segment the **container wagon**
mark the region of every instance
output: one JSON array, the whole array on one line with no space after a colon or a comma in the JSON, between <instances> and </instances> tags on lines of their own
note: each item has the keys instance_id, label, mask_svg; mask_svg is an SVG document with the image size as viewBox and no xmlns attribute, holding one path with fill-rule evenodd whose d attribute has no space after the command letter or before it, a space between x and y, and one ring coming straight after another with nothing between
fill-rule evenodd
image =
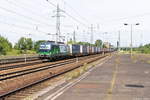
<instances>
[{"instance_id":1,"label":"container wagon","mask_svg":"<svg viewBox=\"0 0 150 100\"><path fill-rule=\"evenodd\" d=\"M70 51L69 49L70 53L70 56L80 56L81 54L80 49L80 45L74 44L70 44L69 47Z\"/></svg>"}]
</instances>

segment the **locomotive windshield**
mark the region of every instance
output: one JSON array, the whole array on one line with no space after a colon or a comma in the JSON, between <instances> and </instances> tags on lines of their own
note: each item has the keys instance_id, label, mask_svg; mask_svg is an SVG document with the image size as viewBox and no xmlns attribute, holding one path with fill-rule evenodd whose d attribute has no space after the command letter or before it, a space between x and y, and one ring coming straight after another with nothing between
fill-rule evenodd
<instances>
[{"instance_id":1,"label":"locomotive windshield","mask_svg":"<svg viewBox=\"0 0 150 100\"><path fill-rule=\"evenodd\" d=\"M43 43L41 44L39 49L42 50L51 50L51 44L47 43Z\"/></svg>"}]
</instances>

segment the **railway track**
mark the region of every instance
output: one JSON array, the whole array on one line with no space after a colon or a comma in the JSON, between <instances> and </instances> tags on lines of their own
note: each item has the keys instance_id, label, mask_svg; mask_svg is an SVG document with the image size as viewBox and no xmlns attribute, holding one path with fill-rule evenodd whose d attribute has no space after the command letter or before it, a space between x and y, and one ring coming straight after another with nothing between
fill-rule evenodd
<instances>
[{"instance_id":1,"label":"railway track","mask_svg":"<svg viewBox=\"0 0 150 100\"><path fill-rule=\"evenodd\" d=\"M38 56L34 56L32 57L24 57L14 58L10 58L6 59L8 58L0 59L0 65L9 64L16 63L25 62L32 61L39 60Z\"/></svg>"},{"instance_id":2,"label":"railway track","mask_svg":"<svg viewBox=\"0 0 150 100\"><path fill-rule=\"evenodd\" d=\"M0 82L3 84L8 84L12 82L12 81L16 81L20 80L20 82L19 83L11 84L7 87L2 87L5 89L2 91L0 91L0 97L4 98L5 96L9 95L9 94L21 89L40 82L49 78L51 78L59 75L74 69L79 67L83 65L85 63L89 63L106 56L94 55L93 55L91 56L83 57L65 60L62 61L52 62L49 63L49 62L41 64L40 63L38 67L37 65L39 64L32 66L24 67L24 69L20 68L9 69L0 71ZM23 85L20 84L23 83Z\"/></svg>"},{"instance_id":3,"label":"railway track","mask_svg":"<svg viewBox=\"0 0 150 100\"><path fill-rule=\"evenodd\" d=\"M52 62L48 63L50 62L45 63L41 62L37 62L18 65L16 67L16 65L14 66L0 67L0 74L1 72L0 77L0 81L2 81L18 77L24 75L32 73L37 72L44 70L48 70L47 69L63 65L73 63L79 60L81 60L85 58L87 59L88 57L89 59L88 55L87 57L83 57L71 59L65 60L64 61ZM18 69L16 70L18 71L9 70L11 69L15 69L17 68L21 68L20 70ZM24 68L21 67L26 67ZM32 64L32 68L31 66Z\"/></svg>"},{"instance_id":4,"label":"railway track","mask_svg":"<svg viewBox=\"0 0 150 100\"><path fill-rule=\"evenodd\" d=\"M0 65L0 71L12 69L16 68L23 67L30 65L34 65L42 63L42 61L40 60L37 60L33 61L23 62L10 64Z\"/></svg>"},{"instance_id":5,"label":"railway track","mask_svg":"<svg viewBox=\"0 0 150 100\"><path fill-rule=\"evenodd\" d=\"M46 60L41 60L37 58L33 58L35 59L31 59L25 62L26 61L21 61L8 63L2 64L1 62L0 67L0 71L12 69L17 68L25 67L31 65L36 65L41 64L45 62L49 62ZM60 59L60 60L64 60L62 59ZM67 59L68 59L68 58L67 57ZM56 61L56 60L55 59L55 61ZM58 59L58 60L59 60L59 59Z\"/></svg>"},{"instance_id":6,"label":"railway track","mask_svg":"<svg viewBox=\"0 0 150 100\"><path fill-rule=\"evenodd\" d=\"M67 64L73 63L75 60L71 60L67 62L58 63L54 64L45 64L39 67L27 69L19 71L12 72L4 74L0 74L0 81L6 80L18 77L23 75L27 75L28 74L37 72L49 69L50 68L56 67Z\"/></svg>"}]
</instances>

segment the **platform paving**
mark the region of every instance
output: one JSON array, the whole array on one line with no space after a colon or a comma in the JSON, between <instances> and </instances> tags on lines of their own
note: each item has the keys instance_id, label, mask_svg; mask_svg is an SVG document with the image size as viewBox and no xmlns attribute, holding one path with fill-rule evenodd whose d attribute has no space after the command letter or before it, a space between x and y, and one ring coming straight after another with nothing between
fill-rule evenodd
<instances>
[{"instance_id":1,"label":"platform paving","mask_svg":"<svg viewBox=\"0 0 150 100\"><path fill-rule=\"evenodd\" d=\"M56 91L54 91L58 94L52 98L48 100L150 100L150 64L146 63L147 62L135 61L129 57L131 56L129 55L115 55L105 63L102 65L98 65L94 70L90 71L86 77L85 77L80 81L69 87L62 92ZM41 99L46 100L47 100L50 95L54 93L50 92L50 93ZM62 86L58 88L58 90L63 87L64 86Z\"/></svg>"}]
</instances>

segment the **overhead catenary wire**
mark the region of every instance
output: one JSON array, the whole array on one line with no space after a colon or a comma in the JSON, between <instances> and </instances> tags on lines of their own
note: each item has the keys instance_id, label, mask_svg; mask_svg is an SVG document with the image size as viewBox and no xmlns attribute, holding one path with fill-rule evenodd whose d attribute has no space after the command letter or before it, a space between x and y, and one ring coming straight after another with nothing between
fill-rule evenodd
<instances>
[{"instance_id":1,"label":"overhead catenary wire","mask_svg":"<svg viewBox=\"0 0 150 100\"><path fill-rule=\"evenodd\" d=\"M25 15L12 10L2 7L0 7L0 9L1 9L8 12L16 15L21 16L27 19L35 22L41 24L51 26L47 23L45 23L41 21L31 17Z\"/></svg>"},{"instance_id":2,"label":"overhead catenary wire","mask_svg":"<svg viewBox=\"0 0 150 100\"><path fill-rule=\"evenodd\" d=\"M27 11L35 15L37 15L37 16L42 18L42 19L46 18L44 19L49 20L47 17L43 16L31 9L28 9L29 7L28 8L24 6L22 6L22 5L17 3L17 1L15 2L13 2L9 0L4 0L9 3L11 3L9 4L16 6L14 7L18 7L25 10L26 11ZM14 1L15 1L16 0L14 0Z\"/></svg>"},{"instance_id":3,"label":"overhead catenary wire","mask_svg":"<svg viewBox=\"0 0 150 100\"><path fill-rule=\"evenodd\" d=\"M90 24L89 20L88 20L84 17L79 14L73 7L64 0L63 1L65 2L65 6L66 5L71 9L72 9L73 12L77 14L80 18L86 22L89 22Z\"/></svg>"},{"instance_id":4,"label":"overhead catenary wire","mask_svg":"<svg viewBox=\"0 0 150 100\"><path fill-rule=\"evenodd\" d=\"M8 9L4 7L0 7L0 9L1 9L9 13L14 14L18 16L22 16L24 18L32 21L36 23L31 25L34 25L33 26L34 27L35 25L35 28L32 28L31 29L32 26L31 27L26 26L22 26L15 24L17 23L13 24L9 23L4 21L5 22L1 21L0 22L1 23L6 24L13 27L21 28L22 29L35 30L42 33L46 33L46 34L48 33L38 30L36 30L36 29L37 26L42 24L43 25L49 26L53 26L55 25L50 25L41 21L41 20L36 19L30 16L28 16L24 14L18 12L11 9ZM84 26L85 26L87 25L83 23L68 13L66 12L64 12L65 14L77 22L83 25ZM73 26L65 25L67 26L62 26L65 27L71 27ZM27 24L27 21L23 21L21 22L26 22ZM31 24L33 22L30 22L30 26Z\"/></svg>"},{"instance_id":5,"label":"overhead catenary wire","mask_svg":"<svg viewBox=\"0 0 150 100\"><path fill-rule=\"evenodd\" d=\"M46 0L48 3L54 7L56 7L58 6L48 0Z\"/></svg>"},{"instance_id":6,"label":"overhead catenary wire","mask_svg":"<svg viewBox=\"0 0 150 100\"><path fill-rule=\"evenodd\" d=\"M30 27L17 25L18 24L11 24L6 22L0 21L0 23L8 25L12 27L15 27L21 29L19 28L23 29L27 30L26 29L30 30L34 30L41 33L47 34L47 33L37 29L37 27L35 27L35 29Z\"/></svg>"},{"instance_id":7,"label":"overhead catenary wire","mask_svg":"<svg viewBox=\"0 0 150 100\"><path fill-rule=\"evenodd\" d=\"M103 19L103 20L104 22L100 21L102 22L100 23L103 23L103 25L105 21L105 23L106 25L107 23L106 22L109 22L108 25L110 22L115 22L128 19L129 20L130 19L134 19L140 17L149 16L150 14L150 12L147 13L139 14L131 16L123 17L118 18L114 19Z\"/></svg>"},{"instance_id":8,"label":"overhead catenary wire","mask_svg":"<svg viewBox=\"0 0 150 100\"><path fill-rule=\"evenodd\" d=\"M38 27L38 24L34 24L30 22L29 23L25 23L27 22L23 20L19 20L19 22L21 25L20 21L21 22L24 24L28 24L26 25L31 24L28 26ZM6 16L0 14L0 16L6 18L4 20L8 18L10 19L8 20L14 20L12 21L16 20L18 20L12 17L10 18ZM8 23L6 24L12 24L5 21L1 21L0 19L0 23L4 24ZM69 28L74 26L69 25L64 25L63 27ZM51 25L51 27L55 27L55 25ZM16 25L19 27L20 25ZM17 23L16 21L15 24ZM48 25L47 27L49 27Z\"/></svg>"},{"instance_id":9,"label":"overhead catenary wire","mask_svg":"<svg viewBox=\"0 0 150 100\"><path fill-rule=\"evenodd\" d=\"M65 11L64 13L72 19L82 25L86 27L87 27L89 26L85 24L80 21ZM56 8L57 8L57 5L56 5L48 0L46 0L49 4ZM61 9L60 9L60 10L64 11Z\"/></svg>"},{"instance_id":10,"label":"overhead catenary wire","mask_svg":"<svg viewBox=\"0 0 150 100\"><path fill-rule=\"evenodd\" d=\"M26 7L21 6L18 4L8 0L5 1L12 3L10 4L12 4L16 6L20 6L21 8L26 9ZM68 25L63 25L63 27L72 27L74 26ZM37 13L30 9L30 12L36 14L37 14ZM37 26L37 24L30 23L30 25L33 24L31 25ZM50 25L50 24L47 26L55 27L55 25ZM39 16L43 18L45 16ZM48 17L47 20L49 20ZM25 22L27 21L22 21ZM28 11L29 11L29 10L28 9ZM39 15L39 14L38 13L38 15Z\"/></svg>"},{"instance_id":11,"label":"overhead catenary wire","mask_svg":"<svg viewBox=\"0 0 150 100\"><path fill-rule=\"evenodd\" d=\"M28 22L24 20L19 20L13 17L8 17L1 14L0 15L0 16L5 18L6 19L10 18L9 19L9 20L14 21L15 21L15 23L25 24L31 26L40 26L38 25L42 26L39 24L35 24L31 22ZM52 25L50 26L55 26L53 25Z\"/></svg>"},{"instance_id":12,"label":"overhead catenary wire","mask_svg":"<svg viewBox=\"0 0 150 100\"><path fill-rule=\"evenodd\" d=\"M86 27L87 27L89 26L81 22L77 19L69 14L70 13L64 12L65 14L77 22Z\"/></svg>"},{"instance_id":13,"label":"overhead catenary wire","mask_svg":"<svg viewBox=\"0 0 150 100\"><path fill-rule=\"evenodd\" d=\"M106 20L106 21L118 21L118 20L129 19L129 18L141 17L141 16L150 15L150 13L140 14L139 15L131 16L131 17L124 17L124 18L112 19L112 20ZM78 14L82 19L86 19L81 16L78 13L74 8L70 6L69 4L65 2L72 10L74 10L74 12L76 12L76 14ZM48 0L47 0L51 5L53 5L53 7L56 7L56 5ZM7 1L11 2L12 5L12 1L6 0ZM18 4L16 6L20 6ZM73 19L76 19L76 18L73 18ZM15 3L13 3L14 5ZM25 7L22 7L25 8ZM31 12L32 12L32 9ZM72 17L71 17L72 18ZM50 26L50 25L49 25Z\"/></svg>"},{"instance_id":14,"label":"overhead catenary wire","mask_svg":"<svg viewBox=\"0 0 150 100\"><path fill-rule=\"evenodd\" d=\"M67 15L77 22L85 26L86 26L86 25L74 17L69 14L70 13L65 12L63 12L67 14L65 15ZM53 3L48 0L46 0L49 4L56 8L57 6ZM61 9L60 9L60 10L64 11ZM72 7L72 9L73 9L73 8ZM64 27L65 27L65 26L64 25Z\"/></svg>"}]
</instances>

